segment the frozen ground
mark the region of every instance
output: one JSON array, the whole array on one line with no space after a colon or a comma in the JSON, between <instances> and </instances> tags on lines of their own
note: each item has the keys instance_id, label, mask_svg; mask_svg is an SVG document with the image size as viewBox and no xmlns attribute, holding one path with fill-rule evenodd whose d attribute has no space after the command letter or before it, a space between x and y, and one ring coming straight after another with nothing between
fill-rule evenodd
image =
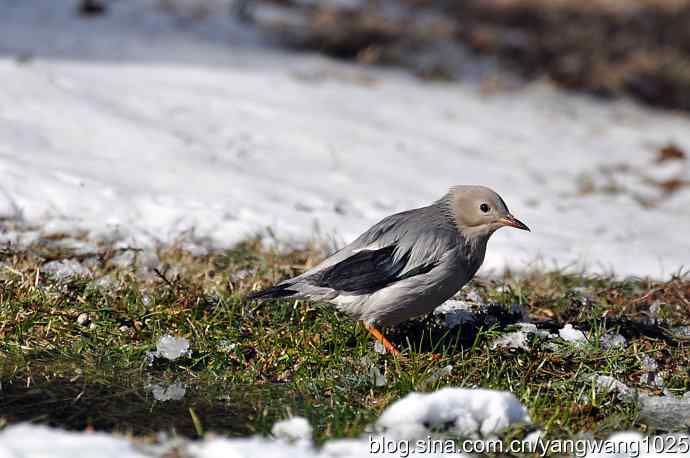
<instances>
[{"instance_id":1,"label":"frozen ground","mask_svg":"<svg viewBox=\"0 0 690 458\"><path fill-rule=\"evenodd\" d=\"M488 94L471 85L426 83L400 73L357 67L309 55L295 55L271 49L252 33L220 14L205 20L184 0L112 2L108 16L80 19L66 2L0 0L0 174L0 216L39 228L32 236L49 233L87 231L91 236L147 244L188 236L222 247L269 228L284 242L324 236L345 242L386 214L427 203L439 197L451 183L482 183L502 193L512 211L533 229L532 234L503 229L491 241L484 269L547 267L586 267L589 271L665 277L687 265L690 246L690 187L665 195L662 182L690 179L687 159L655 163L656 149L671 143L690 151L690 121L682 115L658 113L626 102L611 103L560 93L541 83L516 91ZM226 1L208 1L209 8L228 8ZM16 240L18 236L8 231L3 239Z\"/></svg>"}]
</instances>

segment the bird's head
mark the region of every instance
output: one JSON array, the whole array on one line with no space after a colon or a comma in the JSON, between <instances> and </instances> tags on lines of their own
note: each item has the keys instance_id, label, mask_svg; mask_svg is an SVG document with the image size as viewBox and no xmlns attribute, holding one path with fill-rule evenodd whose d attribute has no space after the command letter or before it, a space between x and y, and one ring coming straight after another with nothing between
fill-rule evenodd
<instances>
[{"instance_id":1,"label":"bird's head","mask_svg":"<svg viewBox=\"0 0 690 458\"><path fill-rule=\"evenodd\" d=\"M467 235L482 236L489 236L499 228L507 226L529 231L529 228L510 213L503 199L495 191L483 186L456 186L451 188L446 198L456 225L460 232Z\"/></svg>"}]
</instances>

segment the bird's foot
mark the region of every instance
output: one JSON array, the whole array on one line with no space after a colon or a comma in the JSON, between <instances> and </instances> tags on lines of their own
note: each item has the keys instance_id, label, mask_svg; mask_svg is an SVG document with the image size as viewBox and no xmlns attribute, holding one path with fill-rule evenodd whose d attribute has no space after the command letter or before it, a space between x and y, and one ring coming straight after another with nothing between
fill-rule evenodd
<instances>
[{"instance_id":1,"label":"bird's foot","mask_svg":"<svg viewBox=\"0 0 690 458\"><path fill-rule=\"evenodd\" d=\"M366 329L373 335L375 339L382 343L387 352L397 357L401 355L400 351L396 348L394 344L389 341L381 331L371 324L365 324Z\"/></svg>"}]
</instances>

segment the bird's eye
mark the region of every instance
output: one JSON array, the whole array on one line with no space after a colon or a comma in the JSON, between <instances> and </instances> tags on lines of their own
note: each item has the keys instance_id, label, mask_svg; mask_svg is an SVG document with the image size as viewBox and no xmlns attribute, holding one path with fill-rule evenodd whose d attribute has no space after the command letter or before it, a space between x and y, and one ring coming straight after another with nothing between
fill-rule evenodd
<instances>
[{"instance_id":1,"label":"bird's eye","mask_svg":"<svg viewBox=\"0 0 690 458\"><path fill-rule=\"evenodd\" d=\"M489 205L485 203L482 203L480 206L480 210L484 213L488 213L490 209Z\"/></svg>"}]
</instances>

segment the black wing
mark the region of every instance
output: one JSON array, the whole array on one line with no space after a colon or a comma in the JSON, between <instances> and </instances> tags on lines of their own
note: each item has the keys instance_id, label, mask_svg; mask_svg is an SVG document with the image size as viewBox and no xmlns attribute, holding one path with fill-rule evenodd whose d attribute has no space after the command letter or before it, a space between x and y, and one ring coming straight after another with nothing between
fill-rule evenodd
<instances>
[{"instance_id":1,"label":"black wing","mask_svg":"<svg viewBox=\"0 0 690 458\"><path fill-rule=\"evenodd\" d=\"M395 256L398 245L391 245L377 250L361 250L342 261L310 277L306 280L315 286L324 287L352 294L367 294L378 290L390 284L410 277L428 272L436 266L437 262L424 263L406 271L405 270L410 258L409 251L400 256Z\"/></svg>"},{"instance_id":2,"label":"black wing","mask_svg":"<svg viewBox=\"0 0 690 458\"><path fill-rule=\"evenodd\" d=\"M289 297L295 294L297 291L292 290L288 289L291 284L279 284L279 285L271 287L258 291L250 293L246 297L247 300L277 299L282 298Z\"/></svg>"}]
</instances>

